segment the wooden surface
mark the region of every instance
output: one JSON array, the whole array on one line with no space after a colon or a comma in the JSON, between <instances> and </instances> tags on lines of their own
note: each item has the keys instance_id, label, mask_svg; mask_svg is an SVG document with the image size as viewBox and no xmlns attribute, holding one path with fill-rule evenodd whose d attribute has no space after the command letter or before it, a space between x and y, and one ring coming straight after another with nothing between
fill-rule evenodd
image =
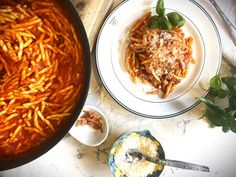
<instances>
[{"instance_id":1,"label":"wooden surface","mask_svg":"<svg viewBox=\"0 0 236 177\"><path fill-rule=\"evenodd\" d=\"M113 2L111 8L112 9L117 6L117 5L123 1L125 0L113 0Z\"/></svg>"},{"instance_id":2,"label":"wooden surface","mask_svg":"<svg viewBox=\"0 0 236 177\"><path fill-rule=\"evenodd\" d=\"M101 25L107 13L110 8L113 1L114 0L71 0L74 5L76 8L83 22L89 41L90 47L90 49L91 51L94 45Z\"/></svg>"}]
</instances>

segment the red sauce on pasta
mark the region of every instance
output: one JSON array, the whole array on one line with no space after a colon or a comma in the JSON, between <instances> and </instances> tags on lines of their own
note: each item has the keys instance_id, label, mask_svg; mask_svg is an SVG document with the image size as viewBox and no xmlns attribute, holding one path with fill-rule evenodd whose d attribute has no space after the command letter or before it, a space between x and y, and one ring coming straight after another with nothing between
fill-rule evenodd
<instances>
[{"instance_id":1,"label":"red sauce on pasta","mask_svg":"<svg viewBox=\"0 0 236 177\"><path fill-rule=\"evenodd\" d=\"M149 28L148 22L151 17L151 12L148 12L136 22L133 26L130 31L129 40L129 45L127 49L127 52L125 64L128 71L132 80L132 81L136 82L139 78L144 83L148 82L155 88L146 94L160 94L162 98L167 98L174 89L187 75L189 69L190 63L194 63L194 60L192 56L192 49L193 37L185 37L184 33L181 29L176 27L169 31L167 30L153 29Z\"/></svg>"},{"instance_id":2,"label":"red sauce on pasta","mask_svg":"<svg viewBox=\"0 0 236 177\"><path fill-rule=\"evenodd\" d=\"M74 28L55 0L28 0L20 1L4 0L0 2L0 157L13 156L28 151L42 143L57 132L66 120L72 114L77 99L80 94L84 76L83 50L75 32Z\"/></svg>"}]
</instances>

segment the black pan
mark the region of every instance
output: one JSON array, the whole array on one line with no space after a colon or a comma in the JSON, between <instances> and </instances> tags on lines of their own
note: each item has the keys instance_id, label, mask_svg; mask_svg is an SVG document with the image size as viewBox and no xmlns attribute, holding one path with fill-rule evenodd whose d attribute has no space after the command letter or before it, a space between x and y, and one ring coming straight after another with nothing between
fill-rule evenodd
<instances>
[{"instance_id":1,"label":"black pan","mask_svg":"<svg viewBox=\"0 0 236 177\"><path fill-rule=\"evenodd\" d=\"M70 1L71 0L57 0L57 2L61 5L63 9L70 19L80 40L82 47L83 47L85 68L85 77L82 89L82 93L81 94L78 98L77 105L74 113L73 114L63 126L56 135L49 139L43 144L39 146L32 150L32 151L20 154L20 155L9 158L0 159L0 171L14 168L25 164L29 162L34 160L44 154L56 145L68 132L76 120L80 113L83 107L88 94L89 84L90 82L91 68L90 53L88 39L82 22L76 10Z\"/></svg>"}]
</instances>

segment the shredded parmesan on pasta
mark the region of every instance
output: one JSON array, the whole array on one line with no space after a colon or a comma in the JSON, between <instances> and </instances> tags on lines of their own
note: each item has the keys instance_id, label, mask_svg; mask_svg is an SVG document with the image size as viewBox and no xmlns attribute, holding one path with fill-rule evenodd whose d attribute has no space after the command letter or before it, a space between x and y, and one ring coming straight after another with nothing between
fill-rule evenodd
<instances>
[{"instance_id":1,"label":"shredded parmesan on pasta","mask_svg":"<svg viewBox=\"0 0 236 177\"><path fill-rule=\"evenodd\" d=\"M151 13L147 13L139 20L135 23L130 32L130 43L128 47L126 59L126 67L133 81L136 82L137 78L140 78L143 82L147 81L153 85L157 90L147 92L157 94L160 89L163 93L163 98L166 98L173 90L177 84L181 82L182 79L186 77L189 67L189 63L194 61L192 57L192 44L193 40L191 37L185 38L185 36L181 29L175 28L170 31L157 29L153 29L149 28L148 23L149 18L151 17Z\"/></svg>"}]
</instances>

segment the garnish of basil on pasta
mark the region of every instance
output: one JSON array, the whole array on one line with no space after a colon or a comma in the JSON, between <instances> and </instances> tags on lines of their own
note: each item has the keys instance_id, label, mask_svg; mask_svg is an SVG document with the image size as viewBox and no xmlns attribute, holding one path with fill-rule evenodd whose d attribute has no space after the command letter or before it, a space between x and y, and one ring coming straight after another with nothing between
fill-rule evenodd
<instances>
[{"instance_id":1,"label":"garnish of basil on pasta","mask_svg":"<svg viewBox=\"0 0 236 177\"><path fill-rule=\"evenodd\" d=\"M165 30L170 30L174 27L176 27L180 28L185 24L185 20L180 14L176 12L172 12L165 14L165 11L164 0L158 0L156 7L156 15L154 15L150 18L149 23L149 27L153 29L160 28L158 29Z\"/></svg>"}]
</instances>

